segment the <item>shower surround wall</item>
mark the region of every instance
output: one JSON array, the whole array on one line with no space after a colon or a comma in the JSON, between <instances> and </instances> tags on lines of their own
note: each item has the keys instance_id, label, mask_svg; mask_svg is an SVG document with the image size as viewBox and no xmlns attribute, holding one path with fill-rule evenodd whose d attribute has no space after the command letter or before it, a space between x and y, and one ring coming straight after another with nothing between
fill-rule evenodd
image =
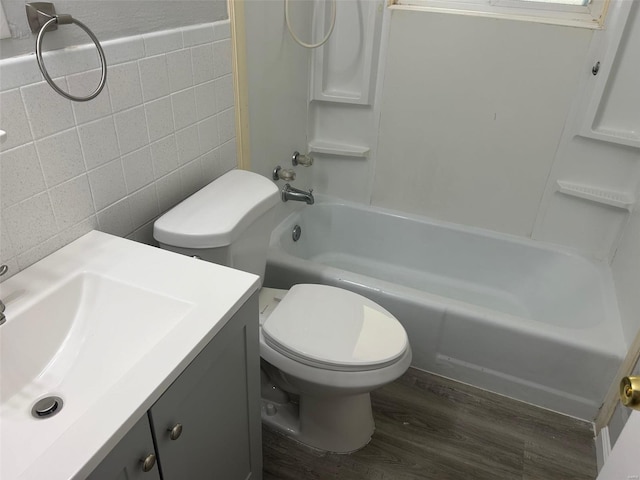
<instances>
[{"instance_id":1,"label":"shower surround wall","mask_svg":"<svg viewBox=\"0 0 640 480\"><path fill-rule=\"evenodd\" d=\"M229 20L224 20L107 41L103 43L109 67L107 86L96 99L85 103L75 103L62 98L43 81L33 55L14 57L0 61L0 127L9 134L0 154L1 221L0 258L13 274L93 229L153 244L152 227L155 218L215 178L236 166L236 151ZM55 51L47 61L59 85L75 94L92 91L99 77L93 46Z\"/></svg>"},{"instance_id":2,"label":"shower surround wall","mask_svg":"<svg viewBox=\"0 0 640 480\"><path fill-rule=\"evenodd\" d=\"M277 162L286 161L285 152L333 142L334 153L316 152L313 168L296 170L304 175L297 185L348 200L568 246L598 260L613 263L628 345L640 326L635 310L639 276L623 266L640 255L636 222L640 192L640 140L637 121L639 68L637 58L640 2L614 2L609 10L606 28L602 31L505 19L388 9L379 1L378 10L383 11L378 68L370 68L375 92L366 104L350 104L316 96L317 80L328 81L316 71L319 55L294 44L284 26L281 2L246 2L251 128L252 169L264 173L275 163L273 156L254 152L278 152ZM335 42L360 42L364 17L353 14L337 26ZM358 4L371 5L363 0L338 1L338 15L347 16ZM252 99L256 97L283 98L289 92L295 92L288 102L265 105ZM266 53L279 63L270 71L254 68ZM580 198L581 192L561 192L561 184L595 191L588 199ZM280 112L277 128L287 136L270 136L272 111ZM606 203L609 196L636 202L621 209ZM600 105L592 126L581 109ZM358 154L340 152L340 144L359 148ZM595 61L602 61L597 77L590 72ZM604 37L622 37L619 47ZM307 34L304 21L299 20L296 29ZM327 28L326 20L315 33ZM611 53L602 49L609 42ZM260 27L260 19L271 19ZM346 21L354 28L343 29Z\"/></svg>"},{"instance_id":3,"label":"shower surround wall","mask_svg":"<svg viewBox=\"0 0 640 480\"><path fill-rule=\"evenodd\" d=\"M310 170L297 169L309 176L307 182L319 192L362 203L385 207L521 236L530 237L575 87L577 87L592 35L591 30L510 20L385 9L385 2L376 2L385 17L380 26L380 64L372 63L370 104L337 103L312 97L309 92L321 76L311 80L316 51L310 52L292 42L284 24L281 2L246 2L251 130L252 169L263 174L274 161L273 157L255 154L265 149L281 151L309 149L309 143L353 144L369 151L361 156L315 153L316 162ZM282 115L277 128L290 133L285 137L270 136L272 110L255 103L252 96L280 97L290 91L296 92L286 105L288 116ZM358 42L365 28L339 31L341 24L336 27L336 42ZM262 62L265 49L279 66L266 72L253 66ZM353 0L338 2L338 16L344 4L371 3ZM298 32L305 32L304 22L295 23ZM255 28L260 19L267 17L272 20ZM354 12L349 21L360 21Z\"/></svg>"},{"instance_id":4,"label":"shower surround wall","mask_svg":"<svg viewBox=\"0 0 640 480\"><path fill-rule=\"evenodd\" d=\"M593 32L588 30L526 22L407 11L393 11L382 99L382 110L375 179L370 201L373 205L420 214L439 219L527 237L531 236L538 209ZM412 57L402 54L417 43L423 45ZM447 48L429 48L437 43Z\"/></svg>"}]
</instances>

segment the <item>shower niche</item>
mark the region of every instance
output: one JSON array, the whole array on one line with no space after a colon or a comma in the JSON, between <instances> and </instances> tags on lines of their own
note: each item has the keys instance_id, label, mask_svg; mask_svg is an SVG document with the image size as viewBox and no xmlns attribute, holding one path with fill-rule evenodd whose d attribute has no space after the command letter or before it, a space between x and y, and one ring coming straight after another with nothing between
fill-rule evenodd
<instances>
[{"instance_id":1,"label":"shower niche","mask_svg":"<svg viewBox=\"0 0 640 480\"><path fill-rule=\"evenodd\" d=\"M336 22L334 30L326 44L312 52L309 93L309 151L321 155L341 156L355 158L368 156L370 150L367 126L373 121L373 101L378 61L384 2L367 0L336 1ZM314 38L322 38L330 27L333 4L330 0L315 3Z\"/></svg>"},{"instance_id":2,"label":"shower niche","mask_svg":"<svg viewBox=\"0 0 640 480\"><path fill-rule=\"evenodd\" d=\"M313 51L311 79L311 100L366 105L371 103L372 84L374 83L376 62L374 56L377 51L377 34L380 2L373 2L364 0L336 1L336 22L333 34L324 46ZM319 39L330 27L330 20L332 5L330 0L317 5L320 15L315 15L314 36Z\"/></svg>"}]
</instances>

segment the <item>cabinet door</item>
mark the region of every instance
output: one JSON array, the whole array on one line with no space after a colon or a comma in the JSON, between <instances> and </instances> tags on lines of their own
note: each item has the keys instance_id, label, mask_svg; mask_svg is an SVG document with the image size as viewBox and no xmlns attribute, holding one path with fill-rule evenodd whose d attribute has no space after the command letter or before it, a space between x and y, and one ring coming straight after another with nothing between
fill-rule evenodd
<instances>
[{"instance_id":1,"label":"cabinet door","mask_svg":"<svg viewBox=\"0 0 640 480\"><path fill-rule=\"evenodd\" d=\"M156 439L161 471L164 480L188 480L209 479L232 480L260 479L262 475L260 413L258 323L257 295L254 295L213 339L169 388L149 411ZM170 430L178 424L182 424L182 432L177 439L171 441Z\"/></svg>"},{"instance_id":2,"label":"cabinet door","mask_svg":"<svg viewBox=\"0 0 640 480\"><path fill-rule=\"evenodd\" d=\"M157 463L147 472L143 472L143 461L150 455L155 453L153 441L148 417L146 413L131 429L126 435L111 451L86 479L89 480L161 480Z\"/></svg>"}]
</instances>

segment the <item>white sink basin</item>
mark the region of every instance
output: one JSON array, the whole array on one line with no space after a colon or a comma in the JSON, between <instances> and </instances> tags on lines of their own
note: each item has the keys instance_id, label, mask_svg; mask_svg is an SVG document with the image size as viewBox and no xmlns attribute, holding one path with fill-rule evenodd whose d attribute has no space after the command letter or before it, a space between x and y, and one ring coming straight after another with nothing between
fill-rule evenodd
<instances>
[{"instance_id":1,"label":"white sink basin","mask_svg":"<svg viewBox=\"0 0 640 480\"><path fill-rule=\"evenodd\" d=\"M258 277L97 232L91 233L0 284L0 296L6 304L7 321L0 330L0 478L70 478L86 476L100 460L220 329L257 287ZM30 411L37 400L52 395L61 398L64 404L56 414L46 418L34 418Z\"/></svg>"},{"instance_id":2,"label":"white sink basin","mask_svg":"<svg viewBox=\"0 0 640 480\"><path fill-rule=\"evenodd\" d=\"M81 398L86 402L98 396L125 372L131 363L136 361L184 317L191 308L191 304L93 273L83 272L69 279L41 298L35 299L21 311L12 313L12 321L3 326L0 332L0 396L2 407L24 409L24 403L53 392L76 403ZM87 382L96 377L101 379L97 388L87 392Z\"/></svg>"}]
</instances>

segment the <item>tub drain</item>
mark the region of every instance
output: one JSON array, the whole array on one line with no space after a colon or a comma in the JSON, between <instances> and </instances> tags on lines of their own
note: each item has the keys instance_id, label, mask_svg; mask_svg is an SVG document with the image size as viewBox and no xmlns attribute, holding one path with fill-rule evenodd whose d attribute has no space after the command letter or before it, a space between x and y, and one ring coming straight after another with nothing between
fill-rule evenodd
<instances>
[{"instance_id":1,"label":"tub drain","mask_svg":"<svg viewBox=\"0 0 640 480\"><path fill-rule=\"evenodd\" d=\"M37 401L33 406L31 412L32 416L38 419L50 418L62 410L63 402L61 398L56 396L48 396Z\"/></svg>"},{"instance_id":2,"label":"tub drain","mask_svg":"<svg viewBox=\"0 0 640 480\"><path fill-rule=\"evenodd\" d=\"M301 228L299 225L295 225L292 231L292 238L294 242L297 242L299 239L301 235Z\"/></svg>"}]
</instances>

